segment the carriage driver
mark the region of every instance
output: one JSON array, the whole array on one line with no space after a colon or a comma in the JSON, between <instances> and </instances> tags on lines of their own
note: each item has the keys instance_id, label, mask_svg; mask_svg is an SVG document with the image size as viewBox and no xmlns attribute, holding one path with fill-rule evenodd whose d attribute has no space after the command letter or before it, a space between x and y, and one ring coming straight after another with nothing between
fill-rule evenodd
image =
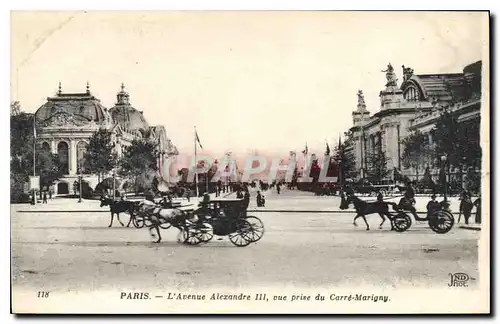
<instances>
[{"instance_id":1,"label":"carriage driver","mask_svg":"<svg viewBox=\"0 0 500 324\"><path fill-rule=\"evenodd\" d=\"M408 182L407 188L404 195L403 199L400 202L400 207L401 209L410 211L413 216L417 219L419 218L416 214L416 210L414 206L413 205L415 202L415 193L411 182Z\"/></svg>"},{"instance_id":2,"label":"carriage driver","mask_svg":"<svg viewBox=\"0 0 500 324\"><path fill-rule=\"evenodd\" d=\"M205 216L210 214L209 206L210 202L210 197L208 193L204 193L203 198L203 200L199 203L199 207L196 211L196 215L197 215L199 221L201 222L205 220Z\"/></svg>"}]
</instances>

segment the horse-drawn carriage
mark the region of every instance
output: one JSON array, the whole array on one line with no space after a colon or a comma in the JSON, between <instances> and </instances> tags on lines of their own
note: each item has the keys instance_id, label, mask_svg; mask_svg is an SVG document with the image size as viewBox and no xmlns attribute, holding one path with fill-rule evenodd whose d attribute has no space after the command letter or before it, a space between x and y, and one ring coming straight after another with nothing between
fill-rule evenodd
<instances>
[{"instance_id":1,"label":"horse-drawn carriage","mask_svg":"<svg viewBox=\"0 0 500 324\"><path fill-rule=\"evenodd\" d=\"M187 223L184 236L186 244L195 245L208 242L212 239L214 235L221 236L227 236L232 243L237 246L245 246L260 240L264 233L264 226L261 220L254 216L247 215L247 210L244 199L237 199L217 198L219 199L210 200L207 204L196 211L198 220Z\"/></svg>"},{"instance_id":2,"label":"horse-drawn carriage","mask_svg":"<svg viewBox=\"0 0 500 324\"><path fill-rule=\"evenodd\" d=\"M165 229L172 227L178 228L183 237L181 242L191 245L210 242L214 236L227 236L232 243L237 246L246 246L261 239L264 233L264 225L258 217L248 215L244 199L226 199L222 198L200 203L199 208L193 208L192 205L182 206L168 199L163 199L159 201L149 201L145 200L141 202L121 201L114 202L110 199L102 197L100 207L109 205L111 209L111 227L113 220L113 215L116 214L120 224L124 226L119 217L119 212L126 212L131 216L127 228L131 223L137 228L148 228L152 236L157 238L156 243L161 241L160 228ZM151 231L156 229L156 235Z\"/></svg>"},{"instance_id":3,"label":"horse-drawn carriage","mask_svg":"<svg viewBox=\"0 0 500 324\"><path fill-rule=\"evenodd\" d=\"M403 232L409 229L413 223L407 212L411 212L417 221L427 221L431 229L435 232L441 234L449 232L452 228L455 221L454 217L448 208L448 204L444 202L441 204L441 208L435 211L427 217L424 218L417 216L413 203L408 201L403 197L398 204L393 202L381 201L368 202L355 196L353 192L341 194L341 209L347 209L350 204L353 203L357 214L354 218L353 224L356 225L356 219L362 217L369 231L369 226L366 220L365 216L369 214L379 214L382 219L382 222L379 227L381 228L385 221L385 216L390 220L392 229L398 232ZM389 211L389 205L391 205L394 211Z\"/></svg>"},{"instance_id":4,"label":"horse-drawn carriage","mask_svg":"<svg viewBox=\"0 0 500 324\"><path fill-rule=\"evenodd\" d=\"M454 216L448 208L449 208L448 202L442 202L440 208L429 215L425 217L420 217L415 211L413 205L409 206L407 202L405 202L403 197L399 204L395 206L397 216L393 218L394 227L396 231L403 232L409 229L412 225L410 216L405 212L411 211L416 221L427 222L431 230L437 233L442 234L449 232L452 228L455 222ZM412 205L412 202L408 203Z\"/></svg>"}]
</instances>

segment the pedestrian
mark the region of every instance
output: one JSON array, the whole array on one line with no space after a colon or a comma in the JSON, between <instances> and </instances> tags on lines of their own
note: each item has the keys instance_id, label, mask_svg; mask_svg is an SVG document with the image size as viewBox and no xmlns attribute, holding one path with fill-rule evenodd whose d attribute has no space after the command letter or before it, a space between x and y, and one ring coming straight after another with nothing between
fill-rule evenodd
<instances>
[{"instance_id":1,"label":"pedestrian","mask_svg":"<svg viewBox=\"0 0 500 324\"><path fill-rule=\"evenodd\" d=\"M471 213L472 209L474 205L472 202L470 195L467 190L464 190L461 195L460 200L461 200L459 210L460 214L462 213L464 214L465 222L468 226ZM459 218L460 220L460 215Z\"/></svg>"},{"instance_id":2,"label":"pedestrian","mask_svg":"<svg viewBox=\"0 0 500 324\"><path fill-rule=\"evenodd\" d=\"M45 190L43 193L43 198L42 203L47 204L47 193Z\"/></svg>"},{"instance_id":3,"label":"pedestrian","mask_svg":"<svg viewBox=\"0 0 500 324\"><path fill-rule=\"evenodd\" d=\"M244 198L243 194L240 187L239 189L238 187L237 191L237 195L236 198L238 199L242 199Z\"/></svg>"},{"instance_id":4,"label":"pedestrian","mask_svg":"<svg viewBox=\"0 0 500 324\"><path fill-rule=\"evenodd\" d=\"M52 199L52 189L50 189L49 192L49 199Z\"/></svg>"},{"instance_id":5,"label":"pedestrian","mask_svg":"<svg viewBox=\"0 0 500 324\"><path fill-rule=\"evenodd\" d=\"M219 197L221 194L221 185L219 184L217 184L216 192L216 196Z\"/></svg>"},{"instance_id":6,"label":"pedestrian","mask_svg":"<svg viewBox=\"0 0 500 324\"><path fill-rule=\"evenodd\" d=\"M263 196L262 196L260 191L257 191L257 195L256 199L257 207L264 207L265 203Z\"/></svg>"},{"instance_id":7,"label":"pedestrian","mask_svg":"<svg viewBox=\"0 0 500 324\"><path fill-rule=\"evenodd\" d=\"M248 190L249 189L245 190L243 201L243 206L245 213L249 205L250 199L250 194Z\"/></svg>"},{"instance_id":8,"label":"pedestrian","mask_svg":"<svg viewBox=\"0 0 500 324\"><path fill-rule=\"evenodd\" d=\"M474 202L473 204L476 206L475 223L477 224L481 224L481 196L479 196Z\"/></svg>"},{"instance_id":9,"label":"pedestrian","mask_svg":"<svg viewBox=\"0 0 500 324\"><path fill-rule=\"evenodd\" d=\"M277 183L276 186L277 193L279 196L281 188L281 187L280 183Z\"/></svg>"}]
</instances>

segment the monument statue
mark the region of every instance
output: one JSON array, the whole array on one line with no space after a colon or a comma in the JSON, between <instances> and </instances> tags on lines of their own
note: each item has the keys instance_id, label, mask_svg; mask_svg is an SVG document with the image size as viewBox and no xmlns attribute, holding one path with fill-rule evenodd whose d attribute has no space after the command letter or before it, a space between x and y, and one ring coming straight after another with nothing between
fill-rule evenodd
<instances>
[{"instance_id":1,"label":"monument statue","mask_svg":"<svg viewBox=\"0 0 500 324\"><path fill-rule=\"evenodd\" d=\"M414 74L414 70L413 69L409 67L405 67L403 64L402 66L404 78L404 81L406 81Z\"/></svg>"},{"instance_id":2,"label":"monument statue","mask_svg":"<svg viewBox=\"0 0 500 324\"><path fill-rule=\"evenodd\" d=\"M386 70L384 70L380 71L386 73L386 78L387 80L386 87L396 87L397 85L397 80L396 75L392 66L391 63L389 63Z\"/></svg>"},{"instance_id":3,"label":"monument statue","mask_svg":"<svg viewBox=\"0 0 500 324\"><path fill-rule=\"evenodd\" d=\"M358 106L366 106L363 93L362 90L358 90L357 97L358 95Z\"/></svg>"}]
</instances>

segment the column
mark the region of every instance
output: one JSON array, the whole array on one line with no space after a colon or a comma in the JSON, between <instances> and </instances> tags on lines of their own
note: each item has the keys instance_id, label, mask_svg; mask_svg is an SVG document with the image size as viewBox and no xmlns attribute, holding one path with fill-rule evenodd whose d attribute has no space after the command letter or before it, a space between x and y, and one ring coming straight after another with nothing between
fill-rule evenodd
<instances>
[{"instance_id":1,"label":"column","mask_svg":"<svg viewBox=\"0 0 500 324\"><path fill-rule=\"evenodd\" d=\"M70 164L69 173L70 175L74 175L77 174L77 158L76 145L76 141L72 139L70 142L69 153L69 158Z\"/></svg>"},{"instance_id":2,"label":"column","mask_svg":"<svg viewBox=\"0 0 500 324\"><path fill-rule=\"evenodd\" d=\"M52 154L57 154L57 148L56 141L53 139L51 142L51 150Z\"/></svg>"}]
</instances>

